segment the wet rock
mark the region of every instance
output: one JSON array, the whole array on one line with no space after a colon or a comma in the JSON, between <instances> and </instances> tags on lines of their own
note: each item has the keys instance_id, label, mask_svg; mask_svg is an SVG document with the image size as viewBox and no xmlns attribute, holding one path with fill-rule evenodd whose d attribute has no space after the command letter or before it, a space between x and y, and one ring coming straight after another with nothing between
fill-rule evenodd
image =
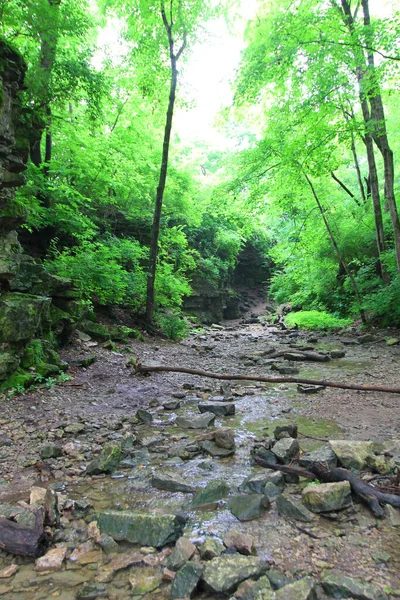
<instances>
[{"instance_id":1,"label":"wet rock","mask_svg":"<svg viewBox=\"0 0 400 600\"><path fill-rule=\"evenodd\" d=\"M289 578L283 573L276 569L270 569L267 574L269 580L273 589L276 590L280 589L285 586L289 584L294 582L294 580Z\"/></svg>"},{"instance_id":2,"label":"wet rock","mask_svg":"<svg viewBox=\"0 0 400 600\"><path fill-rule=\"evenodd\" d=\"M302 493L302 501L307 508L313 512L318 513L322 512L337 511L352 505L351 487L348 481L342 481L344 482L329 483L314 485L310 485L305 488Z\"/></svg>"},{"instance_id":3,"label":"wet rock","mask_svg":"<svg viewBox=\"0 0 400 600\"><path fill-rule=\"evenodd\" d=\"M57 458L61 456L62 456L62 449L59 445L51 444L47 444L40 449L40 456L42 459L46 459Z\"/></svg>"},{"instance_id":4,"label":"wet rock","mask_svg":"<svg viewBox=\"0 0 400 600\"><path fill-rule=\"evenodd\" d=\"M200 412L203 413L209 412L214 414L217 416L226 416L235 414L235 404L228 402L206 402L202 403L199 403L198 406Z\"/></svg>"},{"instance_id":5,"label":"wet rock","mask_svg":"<svg viewBox=\"0 0 400 600\"><path fill-rule=\"evenodd\" d=\"M196 488L192 485L188 484L182 477L175 473L167 471L163 471L154 475L151 480L151 485L157 489L170 491L173 492L192 493L196 492Z\"/></svg>"},{"instance_id":6,"label":"wet rock","mask_svg":"<svg viewBox=\"0 0 400 600\"><path fill-rule=\"evenodd\" d=\"M235 447L227 448L222 447L218 446L216 442L210 440L206 440L201 443L202 449L208 454L215 458L221 458L229 456L235 453Z\"/></svg>"},{"instance_id":7,"label":"wet rock","mask_svg":"<svg viewBox=\"0 0 400 600\"><path fill-rule=\"evenodd\" d=\"M85 425L82 423L74 423L66 426L64 430L66 433L73 434L77 434L81 433L85 431Z\"/></svg>"},{"instance_id":8,"label":"wet rock","mask_svg":"<svg viewBox=\"0 0 400 600\"><path fill-rule=\"evenodd\" d=\"M139 421L145 424L150 424L153 420L153 416L149 411L142 409L138 409L136 413L136 416Z\"/></svg>"},{"instance_id":9,"label":"wet rock","mask_svg":"<svg viewBox=\"0 0 400 600\"><path fill-rule=\"evenodd\" d=\"M246 494L232 497L228 501L228 508L237 519L241 521L249 521L258 518L270 507L270 503L269 499L258 494Z\"/></svg>"},{"instance_id":10,"label":"wet rock","mask_svg":"<svg viewBox=\"0 0 400 600\"><path fill-rule=\"evenodd\" d=\"M101 568L96 578L97 581L103 583L110 582L118 571L126 569L129 567L141 565L143 564L144 556L142 553L134 552L123 554L113 559L108 563Z\"/></svg>"},{"instance_id":11,"label":"wet rock","mask_svg":"<svg viewBox=\"0 0 400 600\"><path fill-rule=\"evenodd\" d=\"M190 503L185 508L191 509L211 504L220 500L227 496L230 490L228 485L223 481L211 481L206 487L198 491L195 495Z\"/></svg>"},{"instance_id":12,"label":"wet rock","mask_svg":"<svg viewBox=\"0 0 400 600\"><path fill-rule=\"evenodd\" d=\"M302 579L293 583L287 585L280 589L276 593L276 600L317 600L317 597L315 589L315 581L310 577L306 577Z\"/></svg>"},{"instance_id":13,"label":"wet rock","mask_svg":"<svg viewBox=\"0 0 400 600\"><path fill-rule=\"evenodd\" d=\"M224 545L220 541L212 538L208 538L198 547L201 559L207 561L220 556L225 549Z\"/></svg>"},{"instance_id":14,"label":"wet rock","mask_svg":"<svg viewBox=\"0 0 400 600\"><path fill-rule=\"evenodd\" d=\"M179 569L183 566L185 562L190 560L190 559L196 551L196 547L188 538L182 537L177 540L177 541L175 546L171 554L168 558L166 567L175 571Z\"/></svg>"},{"instance_id":15,"label":"wet rock","mask_svg":"<svg viewBox=\"0 0 400 600\"><path fill-rule=\"evenodd\" d=\"M171 598L190 598L196 589L201 577L203 570L202 566L188 561L178 570L173 581L171 591Z\"/></svg>"},{"instance_id":16,"label":"wet rock","mask_svg":"<svg viewBox=\"0 0 400 600\"><path fill-rule=\"evenodd\" d=\"M387 595L379 588L373 584L368 583L359 579L349 577L341 573L328 573L322 577L322 587L327 594L335 598L347 598L351 597L356 598L359 600L387 600Z\"/></svg>"},{"instance_id":17,"label":"wet rock","mask_svg":"<svg viewBox=\"0 0 400 600\"><path fill-rule=\"evenodd\" d=\"M91 539L81 544L73 551L69 558L70 561L75 562L80 565L84 565L93 563L97 563L101 562L102 556L101 548L100 550Z\"/></svg>"},{"instance_id":18,"label":"wet rock","mask_svg":"<svg viewBox=\"0 0 400 600\"><path fill-rule=\"evenodd\" d=\"M6 579L11 577L16 573L18 572L19 568L19 566L15 564L12 564L0 570L0 579Z\"/></svg>"},{"instance_id":19,"label":"wet rock","mask_svg":"<svg viewBox=\"0 0 400 600\"><path fill-rule=\"evenodd\" d=\"M133 568L129 577L129 582L131 586L132 590L131 589L132 596L142 596L146 594L149 594L158 588L162 582L162 573L160 569L154 569L150 567L140 567L138 568Z\"/></svg>"},{"instance_id":20,"label":"wet rock","mask_svg":"<svg viewBox=\"0 0 400 600\"><path fill-rule=\"evenodd\" d=\"M101 473L110 473L115 470L118 466L122 458L122 453L121 448L119 443L110 443L104 447L99 456L95 459L88 465L86 470L86 474L91 475L97 475Z\"/></svg>"},{"instance_id":21,"label":"wet rock","mask_svg":"<svg viewBox=\"0 0 400 600\"><path fill-rule=\"evenodd\" d=\"M272 453L277 457L279 463L287 464L297 455L300 449L299 443L296 439L290 438L283 438L276 442L272 449Z\"/></svg>"},{"instance_id":22,"label":"wet rock","mask_svg":"<svg viewBox=\"0 0 400 600\"><path fill-rule=\"evenodd\" d=\"M170 447L167 452L169 457L174 458L179 458L184 461L192 459L201 452L201 448L199 444L186 440L181 440Z\"/></svg>"},{"instance_id":23,"label":"wet rock","mask_svg":"<svg viewBox=\"0 0 400 600\"><path fill-rule=\"evenodd\" d=\"M132 511L125 511L109 510L98 514L96 518L102 533L109 535L116 541L126 541L136 544L159 547L175 542L181 535L187 520L185 516L181 515L140 513Z\"/></svg>"},{"instance_id":24,"label":"wet rock","mask_svg":"<svg viewBox=\"0 0 400 600\"><path fill-rule=\"evenodd\" d=\"M264 496L268 498L271 501L275 500L281 493L281 489L273 483L271 482L267 482L264 488L263 492Z\"/></svg>"},{"instance_id":25,"label":"wet rock","mask_svg":"<svg viewBox=\"0 0 400 600\"><path fill-rule=\"evenodd\" d=\"M38 571L57 571L61 569L67 551L67 547L58 547L50 550L43 556L37 559L35 563L35 569Z\"/></svg>"},{"instance_id":26,"label":"wet rock","mask_svg":"<svg viewBox=\"0 0 400 600\"><path fill-rule=\"evenodd\" d=\"M325 445L317 449L303 454L302 454L299 460L300 466L307 468L316 463L322 463L328 466L333 468L337 466L337 459L335 453L330 445Z\"/></svg>"},{"instance_id":27,"label":"wet rock","mask_svg":"<svg viewBox=\"0 0 400 600\"><path fill-rule=\"evenodd\" d=\"M108 598L108 593L106 588L103 584L99 583L93 583L85 582L82 586L77 593L76 598L78 600L94 600L98 598Z\"/></svg>"},{"instance_id":28,"label":"wet rock","mask_svg":"<svg viewBox=\"0 0 400 600\"><path fill-rule=\"evenodd\" d=\"M362 469L366 466L366 460L368 456L374 456L374 446L373 442L361 441L335 440L331 440L329 443L333 450L340 464L345 468L358 471Z\"/></svg>"},{"instance_id":29,"label":"wet rock","mask_svg":"<svg viewBox=\"0 0 400 600\"><path fill-rule=\"evenodd\" d=\"M224 555L214 559L205 565L202 579L207 589L217 593L229 593L234 591L240 583L247 579L252 578L257 579L267 571L268 566L266 562L260 558L249 556L241 556L237 555Z\"/></svg>"},{"instance_id":30,"label":"wet rock","mask_svg":"<svg viewBox=\"0 0 400 600\"><path fill-rule=\"evenodd\" d=\"M301 521L306 522L311 522L315 518L313 513L308 510L304 505L296 501L290 497L282 493L276 500L276 504L279 514Z\"/></svg>"},{"instance_id":31,"label":"wet rock","mask_svg":"<svg viewBox=\"0 0 400 600\"><path fill-rule=\"evenodd\" d=\"M178 416L175 422L180 428L200 429L207 428L215 419L216 414L207 412L200 415L189 417L184 417Z\"/></svg>"},{"instance_id":32,"label":"wet rock","mask_svg":"<svg viewBox=\"0 0 400 600\"><path fill-rule=\"evenodd\" d=\"M255 542L253 537L247 534L245 534L237 530L229 530L225 535L223 539L224 545L228 548L235 548L240 554L247 555L256 555Z\"/></svg>"}]
</instances>

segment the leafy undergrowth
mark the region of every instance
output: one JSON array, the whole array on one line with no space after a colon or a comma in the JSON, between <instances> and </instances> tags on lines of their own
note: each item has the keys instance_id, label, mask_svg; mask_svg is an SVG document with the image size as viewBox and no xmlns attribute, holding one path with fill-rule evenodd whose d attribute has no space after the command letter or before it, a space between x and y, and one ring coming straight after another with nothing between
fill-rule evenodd
<instances>
[{"instance_id":1,"label":"leafy undergrowth","mask_svg":"<svg viewBox=\"0 0 400 600\"><path fill-rule=\"evenodd\" d=\"M310 311L306 311L292 312L285 316L285 322L289 327L293 327L296 325L301 329L333 329L346 327L351 324L352 320L347 318L339 318L327 312L314 310Z\"/></svg>"}]
</instances>

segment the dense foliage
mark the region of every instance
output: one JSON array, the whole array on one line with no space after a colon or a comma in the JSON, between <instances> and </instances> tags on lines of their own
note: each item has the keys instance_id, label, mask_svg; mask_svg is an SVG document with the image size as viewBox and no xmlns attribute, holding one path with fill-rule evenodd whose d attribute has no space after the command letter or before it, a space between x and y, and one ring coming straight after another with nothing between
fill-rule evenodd
<instances>
[{"instance_id":1,"label":"dense foliage","mask_svg":"<svg viewBox=\"0 0 400 600\"><path fill-rule=\"evenodd\" d=\"M295 308L322 310L389 324L400 324L400 228L396 211L397 175L390 160L398 155L398 115L399 15L391 14L390 19L371 14L368 1L334 0L278 0L259 2L258 12L246 28L246 45L236 77L234 105L223 112L228 131L240 131L239 151L219 152L199 146L184 147L172 128L166 185L163 195L155 285L156 319L173 336L182 333L175 317L196 276L217 287L230 284L241 250L250 242L260 255L275 265L269 292L279 302L291 302ZM170 82L168 32L162 18L163 1L78 0L0 0L1 34L19 48L28 65L23 115L31 137L27 185L20 190L11 209L26 219L20 236L27 250L45 262L50 271L77 281L85 298L94 305L120 305L144 313L155 200L158 188ZM183 0L169 0L167 15L178 15L174 21L174 41L185 50L179 58L183 64L193 45L202 41L205 24L226 10L233 17L234 4ZM99 45L98 33L113 27L112 51ZM177 102L181 101L178 77Z\"/></svg>"}]
</instances>

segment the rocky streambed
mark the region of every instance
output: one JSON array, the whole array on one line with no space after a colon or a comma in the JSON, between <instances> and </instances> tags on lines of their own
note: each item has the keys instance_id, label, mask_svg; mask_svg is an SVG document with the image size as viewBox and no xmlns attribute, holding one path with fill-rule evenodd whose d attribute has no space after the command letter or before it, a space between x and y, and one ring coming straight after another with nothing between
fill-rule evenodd
<instances>
[{"instance_id":1,"label":"rocky streambed","mask_svg":"<svg viewBox=\"0 0 400 600\"><path fill-rule=\"evenodd\" d=\"M400 511L388 506L384 518L378 519L352 495L348 484L310 485L310 481L257 466L257 456L282 464L297 462L306 467L312 461L343 465L378 483L388 482L400 463L400 427L399 398L395 395L327 389L308 394L293 384L222 383L170 372L140 376L132 374L132 356L144 364L155 363L225 372L272 376L298 369L300 377L398 386L399 346L386 344L394 334L380 331L363 336L354 331L333 335L284 331L263 323L256 312L245 322L236 322L193 331L191 337L179 344L154 339L106 348L99 342L80 335L65 354L73 379L62 384L1 400L0 433L0 514L31 528L39 506L45 503L51 517L49 552L37 559L0 552L0 597L15 600L110 598L206 598L269 599L356 598L376 600L400 597ZM307 360L307 351L327 357L320 362Z\"/></svg>"}]
</instances>

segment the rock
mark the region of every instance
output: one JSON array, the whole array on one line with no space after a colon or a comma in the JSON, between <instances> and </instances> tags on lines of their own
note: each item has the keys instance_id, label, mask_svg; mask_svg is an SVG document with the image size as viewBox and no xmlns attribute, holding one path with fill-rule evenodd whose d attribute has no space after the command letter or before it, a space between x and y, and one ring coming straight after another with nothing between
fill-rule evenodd
<instances>
[{"instance_id":1,"label":"rock","mask_svg":"<svg viewBox=\"0 0 400 600\"><path fill-rule=\"evenodd\" d=\"M391 526L396 527L400 527L400 510L393 507L393 506L389 505L385 505L384 510L386 516Z\"/></svg>"},{"instance_id":2,"label":"rock","mask_svg":"<svg viewBox=\"0 0 400 600\"><path fill-rule=\"evenodd\" d=\"M389 338L386 342L386 344L387 346L391 346L396 345L400 343L400 339L398 338Z\"/></svg>"},{"instance_id":3,"label":"rock","mask_svg":"<svg viewBox=\"0 0 400 600\"><path fill-rule=\"evenodd\" d=\"M298 428L296 423L287 423L276 427L274 431L274 435L275 439L279 440L280 439L280 435L285 432L288 433L290 438L297 438Z\"/></svg>"},{"instance_id":4,"label":"rock","mask_svg":"<svg viewBox=\"0 0 400 600\"><path fill-rule=\"evenodd\" d=\"M163 402L162 401L162 405L165 410L172 410L172 411L180 409L181 403L179 400L168 400Z\"/></svg>"},{"instance_id":5,"label":"rock","mask_svg":"<svg viewBox=\"0 0 400 600\"><path fill-rule=\"evenodd\" d=\"M317 600L317 597L315 589L315 581L310 577L306 577L302 579L293 583L287 585L283 587L276 592L276 600Z\"/></svg>"},{"instance_id":6,"label":"rock","mask_svg":"<svg viewBox=\"0 0 400 600\"><path fill-rule=\"evenodd\" d=\"M264 496L257 494L246 494L229 498L228 503L228 508L237 519L241 521L249 521L260 517L270 506L270 501Z\"/></svg>"},{"instance_id":7,"label":"rock","mask_svg":"<svg viewBox=\"0 0 400 600\"><path fill-rule=\"evenodd\" d=\"M54 490L37 487L32 487L30 494L30 503L31 505L35 504L36 506L44 508L44 525L57 526L59 523L59 519L58 498Z\"/></svg>"},{"instance_id":8,"label":"rock","mask_svg":"<svg viewBox=\"0 0 400 600\"><path fill-rule=\"evenodd\" d=\"M190 598L194 592L201 577L203 570L202 566L188 561L178 570L173 581L171 591L171 598Z\"/></svg>"},{"instance_id":9,"label":"rock","mask_svg":"<svg viewBox=\"0 0 400 600\"><path fill-rule=\"evenodd\" d=\"M366 460L368 456L374 455L374 446L373 442L363 441L332 440L329 443L333 450L340 464L344 467L348 469L360 471L366 466Z\"/></svg>"},{"instance_id":10,"label":"rock","mask_svg":"<svg viewBox=\"0 0 400 600\"><path fill-rule=\"evenodd\" d=\"M126 569L129 567L134 566L142 565L145 557L142 553L134 552L123 554L114 558L100 569L96 578L97 581L103 583L110 582L118 571Z\"/></svg>"},{"instance_id":11,"label":"rock","mask_svg":"<svg viewBox=\"0 0 400 600\"><path fill-rule=\"evenodd\" d=\"M136 544L159 547L175 542L181 535L187 520L183 515L159 514L152 514L129 511L108 510L98 514L96 517L101 532L111 536L114 540L121 541L126 541Z\"/></svg>"},{"instance_id":12,"label":"rock","mask_svg":"<svg viewBox=\"0 0 400 600\"><path fill-rule=\"evenodd\" d=\"M88 541L78 545L72 553L69 558L70 561L75 562L80 565L84 565L94 563L100 563L102 558L102 554L101 549L98 548L92 540L88 540Z\"/></svg>"},{"instance_id":13,"label":"rock","mask_svg":"<svg viewBox=\"0 0 400 600\"><path fill-rule=\"evenodd\" d=\"M162 582L162 573L160 569L155 569L151 567L135 567L130 571L129 580L132 590L131 589L132 596L142 596L146 594L149 594L158 588Z\"/></svg>"},{"instance_id":14,"label":"rock","mask_svg":"<svg viewBox=\"0 0 400 600\"><path fill-rule=\"evenodd\" d=\"M153 416L149 411L142 409L138 409L136 413L136 417L140 420L139 421L145 424L150 424L153 420Z\"/></svg>"},{"instance_id":15,"label":"rock","mask_svg":"<svg viewBox=\"0 0 400 600\"><path fill-rule=\"evenodd\" d=\"M359 344L363 344L370 343L375 341L375 336L369 333L368 333L363 335L362 334L359 338L358 336L358 342Z\"/></svg>"},{"instance_id":16,"label":"rock","mask_svg":"<svg viewBox=\"0 0 400 600\"><path fill-rule=\"evenodd\" d=\"M215 414L208 412L202 414L191 417L183 417L179 416L175 421L176 425L182 428L199 429L207 428L215 419Z\"/></svg>"},{"instance_id":17,"label":"rock","mask_svg":"<svg viewBox=\"0 0 400 600\"><path fill-rule=\"evenodd\" d=\"M277 464L278 461L276 456L273 454L271 450L263 446L256 446L252 452L252 454L256 457L260 458L262 460L271 464Z\"/></svg>"},{"instance_id":18,"label":"rock","mask_svg":"<svg viewBox=\"0 0 400 600\"><path fill-rule=\"evenodd\" d=\"M175 473L168 471L164 471L153 475L151 481L151 485L157 489L170 491L173 492L192 493L196 492L196 488L192 485L188 484L182 477Z\"/></svg>"},{"instance_id":19,"label":"rock","mask_svg":"<svg viewBox=\"0 0 400 600\"><path fill-rule=\"evenodd\" d=\"M228 485L223 481L211 481L202 489L197 492L190 503L186 507L187 509L191 509L206 505L211 504L220 500L228 494L230 490Z\"/></svg>"},{"instance_id":20,"label":"rock","mask_svg":"<svg viewBox=\"0 0 400 600\"><path fill-rule=\"evenodd\" d=\"M226 401L228 401L232 399L233 397L231 385L229 382L222 382L220 387L220 391Z\"/></svg>"},{"instance_id":21,"label":"rock","mask_svg":"<svg viewBox=\"0 0 400 600\"><path fill-rule=\"evenodd\" d=\"M237 600L255 600L256 597L260 600L275 600L275 594L274 594L267 576L262 576L256 581L249 579L240 584L234 596Z\"/></svg>"},{"instance_id":22,"label":"rock","mask_svg":"<svg viewBox=\"0 0 400 600\"><path fill-rule=\"evenodd\" d=\"M294 580L289 578L283 573L276 569L270 569L267 574L269 580L273 589L276 590L280 589L285 586L289 584L294 582Z\"/></svg>"},{"instance_id":23,"label":"rock","mask_svg":"<svg viewBox=\"0 0 400 600\"><path fill-rule=\"evenodd\" d=\"M235 447L227 448L221 447L217 445L217 443L210 440L206 440L201 443L201 448L208 454L215 458L223 458L234 454L236 450Z\"/></svg>"},{"instance_id":24,"label":"rock","mask_svg":"<svg viewBox=\"0 0 400 600\"><path fill-rule=\"evenodd\" d=\"M167 561L167 568L175 571L179 569L183 566L185 562L190 560L196 550L196 546L187 538L181 536L177 541L175 546Z\"/></svg>"},{"instance_id":25,"label":"rock","mask_svg":"<svg viewBox=\"0 0 400 600\"><path fill-rule=\"evenodd\" d=\"M101 473L110 473L115 470L118 466L122 458L122 451L119 443L111 443L105 446L97 458L96 458L88 465L86 470L86 474L91 475L97 475Z\"/></svg>"},{"instance_id":26,"label":"rock","mask_svg":"<svg viewBox=\"0 0 400 600\"><path fill-rule=\"evenodd\" d=\"M256 472L248 476L242 483L239 487L239 491L244 492L251 492L259 494L263 494L264 490L266 484L271 481L271 473L278 475L279 476L274 479L281 482L283 486L283 477L282 473L268 469Z\"/></svg>"},{"instance_id":27,"label":"rock","mask_svg":"<svg viewBox=\"0 0 400 600\"><path fill-rule=\"evenodd\" d=\"M64 455L75 457L78 457L81 451L81 446L80 442L75 442L71 441L66 444L62 447L62 451Z\"/></svg>"},{"instance_id":28,"label":"rock","mask_svg":"<svg viewBox=\"0 0 400 600\"><path fill-rule=\"evenodd\" d=\"M40 449L40 457L43 459L58 458L58 457L62 456L62 449L60 446L53 444L47 444Z\"/></svg>"},{"instance_id":29,"label":"rock","mask_svg":"<svg viewBox=\"0 0 400 600\"><path fill-rule=\"evenodd\" d=\"M332 359L336 359L343 358L345 357L346 353L344 350L333 350L329 352Z\"/></svg>"},{"instance_id":30,"label":"rock","mask_svg":"<svg viewBox=\"0 0 400 600\"><path fill-rule=\"evenodd\" d=\"M220 593L228 593L233 592L242 581L251 578L257 579L267 571L268 565L264 560L256 557L239 555L224 555L214 559L206 564L204 570L202 579L207 589L213 592Z\"/></svg>"},{"instance_id":31,"label":"rock","mask_svg":"<svg viewBox=\"0 0 400 600\"><path fill-rule=\"evenodd\" d=\"M119 552L119 546L110 535L101 535L99 540L98 543L106 555Z\"/></svg>"},{"instance_id":32,"label":"rock","mask_svg":"<svg viewBox=\"0 0 400 600\"><path fill-rule=\"evenodd\" d=\"M290 438L284 438L276 442L272 449L272 453L276 456L279 462L283 464L288 464L298 453L300 449L299 443L296 439Z\"/></svg>"},{"instance_id":33,"label":"rock","mask_svg":"<svg viewBox=\"0 0 400 600\"><path fill-rule=\"evenodd\" d=\"M304 394L314 394L319 392L325 389L325 386L321 385L313 385L315 386L310 385L306 385L298 384L297 387L297 391Z\"/></svg>"},{"instance_id":34,"label":"rock","mask_svg":"<svg viewBox=\"0 0 400 600\"><path fill-rule=\"evenodd\" d=\"M324 445L317 449L306 453L302 454L299 460L299 465L308 469L312 465L316 463L322 463L329 467L333 467L333 468L337 466L337 459L335 453L330 445Z\"/></svg>"},{"instance_id":35,"label":"rock","mask_svg":"<svg viewBox=\"0 0 400 600\"><path fill-rule=\"evenodd\" d=\"M19 568L19 566L15 564L12 564L0 570L0 579L6 579L11 577L16 573L18 572Z\"/></svg>"},{"instance_id":36,"label":"rock","mask_svg":"<svg viewBox=\"0 0 400 600\"><path fill-rule=\"evenodd\" d=\"M216 445L221 448L230 449L235 448L235 444L234 433L232 429L228 428L221 428L214 431L214 440Z\"/></svg>"},{"instance_id":37,"label":"rock","mask_svg":"<svg viewBox=\"0 0 400 600\"><path fill-rule=\"evenodd\" d=\"M35 569L38 571L57 571L61 569L67 551L67 547L57 547L50 550L43 556L37 559L35 565Z\"/></svg>"},{"instance_id":38,"label":"rock","mask_svg":"<svg viewBox=\"0 0 400 600\"><path fill-rule=\"evenodd\" d=\"M206 402L198 404L199 411L202 413L209 412L214 414L217 416L226 416L235 414L235 404L228 402Z\"/></svg>"},{"instance_id":39,"label":"rock","mask_svg":"<svg viewBox=\"0 0 400 600\"><path fill-rule=\"evenodd\" d=\"M223 539L224 545L228 548L235 548L240 554L247 555L256 555L255 546L255 541L253 537L249 535L236 530L229 530L225 535Z\"/></svg>"},{"instance_id":40,"label":"rock","mask_svg":"<svg viewBox=\"0 0 400 600\"><path fill-rule=\"evenodd\" d=\"M271 501L276 499L281 493L281 489L277 486L271 482L267 482L264 488L263 492L264 496L268 498Z\"/></svg>"},{"instance_id":41,"label":"rock","mask_svg":"<svg viewBox=\"0 0 400 600\"><path fill-rule=\"evenodd\" d=\"M301 521L306 522L310 522L314 520L314 514L307 509L304 505L296 501L290 497L282 493L276 500L276 504L279 514Z\"/></svg>"},{"instance_id":42,"label":"rock","mask_svg":"<svg viewBox=\"0 0 400 600\"><path fill-rule=\"evenodd\" d=\"M82 586L77 593L76 598L78 600L94 600L98 598L108 598L108 593L106 588L103 584L94 582L94 583L85 582Z\"/></svg>"},{"instance_id":43,"label":"rock","mask_svg":"<svg viewBox=\"0 0 400 600\"><path fill-rule=\"evenodd\" d=\"M357 598L357 600L387 600L387 596L381 589L374 585L366 582L362 580L350 577L341 573L333 573L331 572L323 576L321 584L324 590L329 596L336 598Z\"/></svg>"},{"instance_id":44,"label":"rock","mask_svg":"<svg viewBox=\"0 0 400 600\"><path fill-rule=\"evenodd\" d=\"M78 434L84 432L86 428L84 424L82 423L74 423L67 425L64 430L67 433L74 434Z\"/></svg>"},{"instance_id":45,"label":"rock","mask_svg":"<svg viewBox=\"0 0 400 600\"><path fill-rule=\"evenodd\" d=\"M352 505L351 485L347 480L342 482L328 483L316 485L309 485L303 489L302 496L302 501L308 509L315 513L337 511Z\"/></svg>"},{"instance_id":46,"label":"rock","mask_svg":"<svg viewBox=\"0 0 400 600\"><path fill-rule=\"evenodd\" d=\"M278 363L274 363L270 366L272 371L276 371L283 375L295 375L299 373L299 369L298 368L294 366L282 365Z\"/></svg>"},{"instance_id":47,"label":"rock","mask_svg":"<svg viewBox=\"0 0 400 600\"><path fill-rule=\"evenodd\" d=\"M220 541L216 539L210 538L206 538L206 540L198 547L201 559L207 561L220 556L225 549L224 545Z\"/></svg>"}]
</instances>

